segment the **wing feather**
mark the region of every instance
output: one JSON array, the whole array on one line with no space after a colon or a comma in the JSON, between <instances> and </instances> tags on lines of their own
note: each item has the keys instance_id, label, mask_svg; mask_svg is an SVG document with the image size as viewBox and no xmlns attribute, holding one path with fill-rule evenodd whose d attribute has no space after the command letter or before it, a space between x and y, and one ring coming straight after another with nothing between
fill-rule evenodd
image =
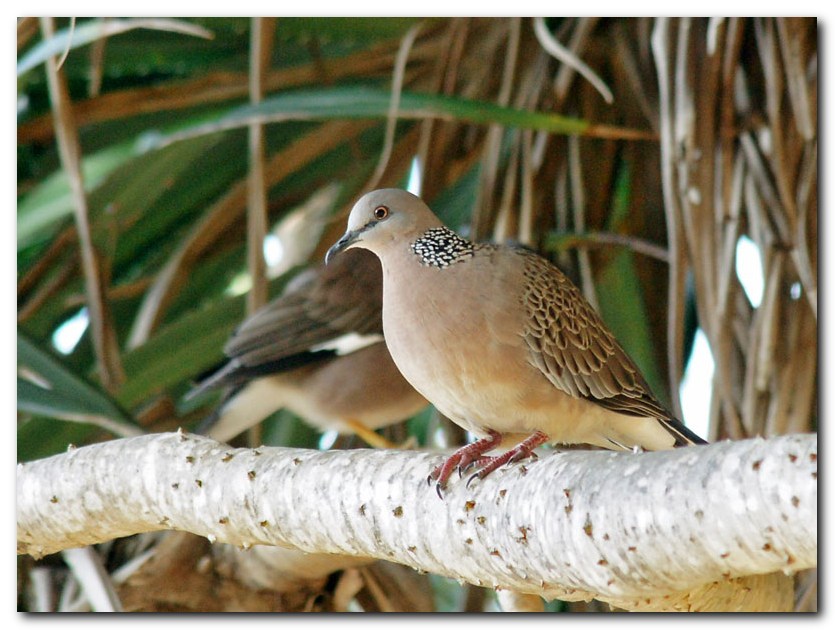
<instances>
[{"instance_id":1,"label":"wing feather","mask_svg":"<svg viewBox=\"0 0 835 630\"><path fill-rule=\"evenodd\" d=\"M619 344L598 314L566 276L546 260L525 250L518 250L524 258L525 290L522 298L529 315L524 335L531 354L532 361L554 385L570 395L582 397L616 412L637 417L650 417L669 422L674 417L654 395L636 365Z\"/></svg>"},{"instance_id":2,"label":"wing feather","mask_svg":"<svg viewBox=\"0 0 835 630\"><path fill-rule=\"evenodd\" d=\"M242 322L227 341L224 350L227 360L223 366L198 384L192 395L209 388L233 385L257 376L275 373L335 355L333 351L321 349L342 337L352 334L375 336L378 341L382 336L382 272L380 262L373 253L361 249L351 249L336 257L330 264L308 269L292 280L282 294Z\"/></svg>"}]
</instances>

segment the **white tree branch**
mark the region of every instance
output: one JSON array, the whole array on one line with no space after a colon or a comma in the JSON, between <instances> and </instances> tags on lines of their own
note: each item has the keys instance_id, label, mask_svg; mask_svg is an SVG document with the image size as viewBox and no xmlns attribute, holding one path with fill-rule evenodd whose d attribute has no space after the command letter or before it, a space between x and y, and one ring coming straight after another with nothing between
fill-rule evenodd
<instances>
[{"instance_id":1,"label":"white tree branch","mask_svg":"<svg viewBox=\"0 0 835 630\"><path fill-rule=\"evenodd\" d=\"M424 480L441 458L439 454L381 450L321 451L281 448L237 449L194 434L170 433L114 440L17 466L18 552L36 556L146 531L166 529L185 530L246 548L257 544L287 546L308 552L379 558L477 584L566 600L597 598L627 609L771 610L791 607L790 580L781 574L817 565L817 435L797 435L723 443L656 453L563 452L500 470L467 488L463 480L452 480L443 501Z\"/></svg>"}]
</instances>

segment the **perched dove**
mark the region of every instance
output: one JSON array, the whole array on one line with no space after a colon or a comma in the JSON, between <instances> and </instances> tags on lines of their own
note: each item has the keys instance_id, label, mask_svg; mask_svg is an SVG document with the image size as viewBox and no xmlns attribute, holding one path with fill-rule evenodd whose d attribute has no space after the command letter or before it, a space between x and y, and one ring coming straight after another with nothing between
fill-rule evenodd
<instances>
[{"instance_id":1,"label":"perched dove","mask_svg":"<svg viewBox=\"0 0 835 630\"><path fill-rule=\"evenodd\" d=\"M550 262L524 248L469 242L446 227L418 197L399 189L382 189L365 194L351 209L346 234L327 252L326 261L338 261L337 253L350 248L365 248L378 255L383 267L383 326L386 342L396 365L408 381L445 416L481 438L457 451L431 473L440 494L454 468L477 464L480 479L508 461L522 459L543 443L588 444L613 449L662 449L705 442L679 422L654 396L639 370L574 284ZM505 441L521 442L501 455L486 458L485 454Z\"/></svg>"},{"instance_id":2,"label":"perched dove","mask_svg":"<svg viewBox=\"0 0 835 630\"><path fill-rule=\"evenodd\" d=\"M410 418L429 403L404 380L393 362L382 337L382 276L379 263L371 253L358 250L336 264L309 269L296 276L280 296L246 319L231 336L224 349L228 361L193 388L188 397L209 389L223 387L228 390L218 410L200 428L214 438L225 442L281 408L287 408L320 430L336 430L341 433L356 433L371 445L382 446L386 442L372 430Z\"/></svg>"}]
</instances>

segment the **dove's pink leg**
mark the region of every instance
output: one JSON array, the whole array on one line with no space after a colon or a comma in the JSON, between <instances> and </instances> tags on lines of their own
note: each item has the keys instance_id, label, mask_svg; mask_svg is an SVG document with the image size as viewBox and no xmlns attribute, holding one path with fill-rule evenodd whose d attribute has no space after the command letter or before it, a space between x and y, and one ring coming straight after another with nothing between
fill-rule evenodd
<instances>
[{"instance_id":1,"label":"dove's pink leg","mask_svg":"<svg viewBox=\"0 0 835 630\"><path fill-rule=\"evenodd\" d=\"M468 480L468 484L475 478L482 479L495 470L506 463L517 461L526 457L534 455L533 450L549 440L548 436L541 431L537 431L521 442L515 447L500 455L488 458L481 468Z\"/></svg>"},{"instance_id":2,"label":"dove's pink leg","mask_svg":"<svg viewBox=\"0 0 835 630\"><path fill-rule=\"evenodd\" d=\"M491 430L486 437L466 445L456 451L442 464L434 469L430 475L428 480L437 480L437 488L440 495L440 489L444 488L448 479L456 467L464 468L471 463L482 459L483 454L491 450L500 444L502 440L500 433ZM493 458L488 458L491 462Z\"/></svg>"}]
</instances>

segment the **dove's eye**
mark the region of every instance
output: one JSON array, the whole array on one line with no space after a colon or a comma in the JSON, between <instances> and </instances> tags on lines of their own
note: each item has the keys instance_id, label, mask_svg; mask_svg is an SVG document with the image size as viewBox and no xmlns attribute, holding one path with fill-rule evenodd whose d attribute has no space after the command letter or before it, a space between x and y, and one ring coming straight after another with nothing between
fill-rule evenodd
<instances>
[{"instance_id":1,"label":"dove's eye","mask_svg":"<svg viewBox=\"0 0 835 630\"><path fill-rule=\"evenodd\" d=\"M388 217L389 213L389 208L383 205L380 205L375 208L373 213L375 218L378 220L383 220Z\"/></svg>"}]
</instances>

